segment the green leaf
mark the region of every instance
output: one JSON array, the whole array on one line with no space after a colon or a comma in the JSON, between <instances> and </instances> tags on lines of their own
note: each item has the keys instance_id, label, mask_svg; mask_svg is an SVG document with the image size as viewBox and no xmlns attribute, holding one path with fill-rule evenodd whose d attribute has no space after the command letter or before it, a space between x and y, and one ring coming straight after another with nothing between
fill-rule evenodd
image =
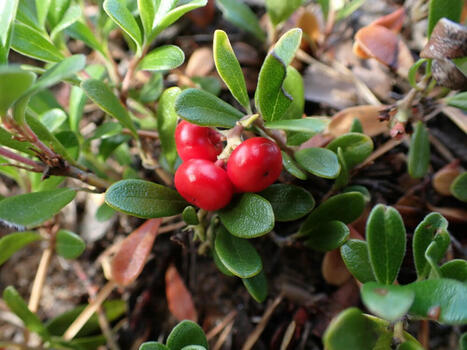
<instances>
[{"instance_id":1,"label":"green leaf","mask_svg":"<svg viewBox=\"0 0 467 350\"><path fill-rule=\"evenodd\" d=\"M215 249L211 249L213 260L216 266L221 273L225 275L230 277L235 276L234 274L230 272L227 268L222 262L219 257Z\"/></svg>"},{"instance_id":2,"label":"green leaf","mask_svg":"<svg viewBox=\"0 0 467 350\"><path fill-rule=\"evenodd\" d=\"M335 189L339 189L347 185L349 181L350 176L349 171L345 157L341 147L338 147L336 152L341 169L339 175L336 179L334 186Z\"/></svg>"},{"instance_id":3,"label":"green leaf","mask_svg":"<svg viewBox=\"0 0 467 350\"><path fill-rule=\"evenodd\" d=\"M467 332L462 334L459 340L459 344L460 348L459 350L467 350Z\"/></svg>"},{"instance_id":4,"label":"green leaf","mask_svg":"<svg viewBox=\"0 0 467 350\"><path fill-rule=\"evenodd\" d=\"M32 85L36 77L34 73L25 71L15 66L0 66L0 116L5 116L8 110Z\"/></svg>"},{"instance_id":5,"label":"green leaf","mask_svg":"<svg viewBox=\"0 0 467 350\"><path fill-rule=\"evenodd\" d=\"M51 3L51 0L35 0L35 5L36 9L37 19L39 26L43 28L45 27L45 22L47 18L47 14L48 14Z\"/></svg>"},{"instance_id":6,"label":"green leaf","mask_svg":"<svg viewBox=\"0 0 467 350\"><path fill-rule=\"evenodd\" d=\"M467 281L467 261L460 259L454 259L449 261L440 267L440 271L443 278L447 278L454 279L466 283Z\"/></svg>"},{"instance_id":7,"label":"green leaf","mask_svg":"<svg viewBox=\"0 0 467 350\"><path fill-rule=\"evenodd\" d=\"M424 219L415 229L413 237L412 245L415 267L419 278L425 277L429 271L428 263L425 257L425 252L437 233L447 230L448 222L440 213L429 213Z\"/></svg>"},{"instance_id":8,"label":"green leaf","mask_svg":"<svg viewBox=\"0 0 467 350\"><path fill-rule=\"evenodd\" d=\"M280 23L288 19L291 14L302 5L303 0L290 0L286 1L280 0L266 0L266 9L271 21L274 26L276 26Z\"/></svg>"},{"instance_id":9,"label":"green leaf","mask_svg":"<svg viewBox=\"0 0 467 350\"><path fill-rule=\"evenodd\" d=\"M124 213L142 218L156 218L180 214L188 204L174 189L157 184L148 181L133 179L119 181L110 186L106 192L105 199L106 203L114 209Z\"/></svg>"},{"instance_id":10,"label":"green leaf","mask_svg":"<svg viewBox=\"0 0 467 350\"><path fill-rule=\"evenodd\" d=\"M371 200L371 195L369 191L365 186L357 185L351 185L353 186L349 186L343 189L342 192L346 193L349 192L358 192L362 194L364 198L365 202L365 203L369 203Z\"/></svg>"},{"instance_id":11,"label":"green leaf","mask_svg":"<svg viewBox=\"0 0 467 350\"><path fill-rule=\"evenodd\" d=\"M404 224L400 215L396 209L379 204L373 208L368 218L366 226L366 236L368 244L370 262L378 282L389 285L393 283L397 277L406 249L406 233Z\"/></svg>"},{"instance_id":12,"label":"green leaf","mask_svg":"<svg viewBox=\"0 0 467 350\"><path fill-rule=\"evenodd\" d=\"M138 7L140 16L144 31L144 37L146 41L152 31L155 15L155 1L153 0L138 0Z\"/></svg>"},{"instance_id":13,"label":"green leaf","mask_svg":"<svg viewBox=\"0 0 467 350\"><path fill-rule=\"evenodd\" d=\"M299 231L300 235L306 235L315 227L320 223L327 221L332 221L336 220L341 221L346 224L348 224L356 220L362 214L365 207L365 201L363 195L358 192L348 192L332 196L315 209L310 214L301 226Z\"/></svg>"},{"instance_id":14,"label":"green leaf","mask_svg":"<svg viewBox=\"0 0 467 350\"><path fill-rule=\"evenodd\" d=\"M451 96L450 96L445 99L445 103L448 105L467 111L467 92L461 92L455 95Z\"/></svg>"},{"instance_id":15,"label":"green leaf","mask_svg":"<svg viewBox=\"0 0 467 350\"><path fill-rule=\"evenodd\" d=\"M233 274L241 278L249 278L255 276L261 272L262 268L262 263L261 258L252 244L246 239L239 238L232 235L222 226L217 230L215 242L215 250L222 264Z\"/></svg>"},{"instance_id":16,"label":"green leaf","mask_svg":"<svg viewBox=\"0 0 467 350\"><path fill-rule=\"evenodd\" d=\"M96 219L100 222L104 222L109 220L113 217L116 212L114 209L109 206L105 203L105 202L101 204L97 210L95 215Z\"/></svg>"},{"instance_id":17,"label":"green leaf","mask_svg":"<svg viewBox=\"0 0 467 350\"><path fill-rule=\"evenodd\" d=\"M48 111L39 116L39 118L40 122L46 126L48 130L52 132L59 128L62 124L66 121L67 117L66 113L61 109L52 109Z\"/></svg>"},{"instance_id":18,"label":"green leaf","mask_svg":"<svg viewBox=\"0 0 467 350\"><path fill-rule=\"evenodd\" d=\"M437 278L441 278L441 272L438 264L445 255L450 243L450 237L448 232L444 231L436 234L435 238L430 244L427 249L425 253L425 257L431 267L432 274Z\"/></svg>"},{"instance_id":19,"label":"green leaf","mask_svg":"<svg viewBox=\"0 0 467 350\"><path fill-rule=\"evenodd\" d=\"M282 36L267 56L261 68L258 79L258 83L255 95L255 101L256 107L263 117L266 122L280 120L291 104L292 98L283 86L284 81L286 77L287 67L290 63L301 41L302 33L301 29L291 29Z\"/></svg>"},{"instance_id":20,"label":"green leaf","mask_svg":"<svg viewBox=\"0 0 467 350\"><path fill-rule=\"evenodd\" d=\"M50 336L42 323L36 314L32 313L29 309L26 303L13 286L9 286L4 289L3 294L3 299L7 305L9 309L21 319L28 330L38 334L44 339L50 338Z\"/></svg>"},{"instance_id":21,"label":"green leaf","mask_svg":"<svg viewBox=\"0 0 467 350\"><path fill-rule=\"evenodd\" d=\"M33 227L38 226L51 218L61 210L65 206L75 198L76 191L66 188L62 188L49 191L37 192L24 194L6 198L0 201L0 220L9 225L18 226Z\"/></svg>"},{"instance_id":22,"label":"green leaf","mask_svg":"<svg viewBox=\"0 0 467 350\"><path fill-rule=\"evenodd\" d=\"M463 0L430 0L429 8L428 21L428 26L427 30L428 38L430 38L432 32L437 23L440 19L444 17L449 19L455 22L459 22L462 10Z\"/></svg>"},{"instance_id":23,"label":"green leaf","mask_svg":"<svg viewBox=\"0 0 467 350\"><path fill-rule=\"evenodd\" d=\"M137 47L137 55L139 56L141 53L142 40L142 36L140 28L138 24L132 14L128 9L124 0L105 0L103 4L103 9L114 22L134 41Z\"/></svg>"},{"instance_id":24,"label":"green leaf","mask_svg":"<svg viewBox=\"0 0 467 350\"><path fill-rule=\"evenodd\" d=\"M216 96L218 96L222 90L222 86L221 82L218 78L211 76L202 76L198 77L192 77L191 80L196 83L198 87Z\"/></svg>"},{"instance_id":25,"label":"green leaf","mask_svg":"<svg viewBox=\"0 0 467 350\"><path fill-rule=\"evenodd\" d=\"M408 311L414 301L415 293L412 291L397 285L385 285L374 282L369 282L364 284L361 290L362 303L375 315L389 321L394 322L402 318Z\"/></svg>"},{"instance_id":26,"label":"green leaf","mask_svg":"<svg viewBox=\"0 0 467 350\"><path fill-rule=\"evenodd\" d=\"M60 21L53 29L50 34L51 39L54 40L58 34L67 28L80 19L81 15L81 9L79 5L73 5L68 8L67 9L64 15Z\"/></svg>"},{"instance_id":27,"label":"green leaf","mask_svg":"<svg viewBox=\"0 0 467 350\"><path fill-rule=\"evenodd\" d=\"M248 111L250 110L250 103L245 81L242 70L229 41L227 34L221 30L216 30L214 34L213 47L213 52L214 60L217 71L222 79L238 102ZM237 4L241 4L245 6L243 3L235 1Z\"/></svg>"},{"instance_id":28,"label":"green leaf","mask_svg":"<svg viewBox=\"0 0 467 350\"><path fill-rule=\"evenodd\" d=\"M17 233L12 233L5 236L0 239L0 266L6 261L15 253L21 249L25 246L31 243L42 239L39 233L33 232L15 232Z\"/></svg>"},{"instance_id":29,"label":"green leaf","mask_svg":"<svg viewBox=\"0 0 467 350\"><path fill-rule=\"evenodd\" d=\"M259 194L270 202L273 210L276 221L293 221L302 217L310 212L314 208L315 202L311 194L303 188L298 186L286 184L273 184Z\"/></svg>"},{"instance_id":30,"label":"green leaf","mask_svg":"<svg viewBox=\"0 0 467 350\"><path fill-rule=\"evenodd\" d=\"M336 16L336 20L340 20L344 19L348 17L357 10L364 4L366 0L351 0L351 1L345 4L342 8L337 11Z\"/></svg>"},{"instance_id":31,"label":"green leaf","mask_svg":"<svg viewBox=\"0 0 467 350\"><path fill-rule=\"evenodd\" d=\"M253 11L244 3L240 1L236 0L217 0L216 3L222 12L224 18L228 21L232 23L236 26L252 34L258 39L263 42L266 38L265 34L260 25L258 19Z\"/></svg>"},{"instance_id":32,"label":"green leaf","mask_svg":"<svg viewBox=\"0 0 467 350\"><path fill-rule=\"evenodd\" d=\"M363 126L359 118L354 118L350 127L350 133L363 133Z\"/></svg>"},{"instance_id":33,"label":"green leaf","mask_svg":"<svg viewBox=\"0 0 467 350\"><path fill-rule=\"evenodd\" d=\"M288 172L297 178L302 180L306 180L307 178L307 174L299 168L295 162L286 152L282 151L281 150L282 156L282 160L283 166L287 171Z\"/></svg>"},{"instance_id":34,"label":"green leaf","mask_svg":"<svg viewBox=\"0 0 467 350\"><path fill-rule=\"evenodd\" d=\"M183 211L182 216L187 225L198 225L199 223L199 221L196 210L195 208L191 206L187 206Z\"/></svg>"},{"instance_id":35,"label":"green leaf","mask_svg":"<svg viewBox=\"0 0 467 350\"><path fill-rule=\"evenodd\" d=\"M162 73L153 73L149 81L143 86L139 92L139 100L144 103L154 102L158 99L161 94L164 87L163 84L163 80Z\"/></svg>"},{"instance_id":36,"label":"green leaf","mask_svg":"<svg viewBox=\"0 0 467 350\"><path fill-rule=\"evenodd\" d=\"M88 139L89 140L99 139L103 139L111 137L116 135L121 134L122 129L123 129L121 124L116 122L105 122L98 127Z\"/></svg>"},{"instance_id":37,"label":"green leaf","mask_svg":"<svg viewBox=\"0 0 467 350\"><path fill-rule=\"evenodd\" d=\"M75 259L79 257L84 251L86 247L84 240L79 236L71 231L65 230L59 230L56 237L56 246L57 254L67 259Z\"/></svg>"},{"instance_id":38,"label":"green leaf","mask_svg":"<svg viewBox=\"0 0 467 350\"><path fill-rule=\"evenodd\" d=\"M458 175L452 183L450 187L450 190L453 196L459 200L465 202L467 202L467 172L463 172L462 174Z\"/></svg>"},{"instance_id":39,"label":"green leaf","mask_svg":"<svg viewBox=\"0 0 467 350\"><path fill-rule=\"evenodd\" d=\"M134 137L138 140L138 134L128 112L108 86L104 82L94 79L90 79L83 82L81 86L89 98L101 108L105 112L116 119L131 131Z\"/></svg>"},{"instance_id":40,"label":"green leaf","mask_svg":"<svg viewBox=\"0 0 467 350\"><path fill-rule=\"evenodd\" d=\"M243 278L242 281L245 287L251 296L259 303L264 302L268 294L268 285L266 277L263 270L260 273L253 277L249 278Z\"/></svg>"},{"instance_id":41,"label":"green leaf","mask_svg":"<svg viewBox=\"0 0 467 350\"><path fill-rule=\"evenodd\" d=\"M159 101L157 112L157 129L158 129L162 152L166 159L170 169L173 170L177 157L177 153L174 136L178 117L174 107L175 107L175 101L181 92L181 89L177 87L173 87L164 91Z\"/></svg>"},{"instance_id":42,"label":"green leaf","mask_svg":"<svg viewBox=\"0 0 467 350\"><path fill-rule=\"evenodd\" d=\"M401 344L397 347L397 350L425 350L418 342L410 340L408 340Z\"/></svg>"},{"instance_id":43,"label":"green leaf","mask_svg":"<svg viewBox=\"0 0 467 350\"><path fill-rule=\"evenodd\" d=\"M165 71L174 69L178 67L183 64L185 57L184 53L178 46L172 45L165 45L157 48L147 54L142 60L138 66L138 69L152 71Z\"/></svg>"},{"instance_id":44,"label":"green leaf","mask_svg":"<svg viewBox=\"0 0 467 350\"><path fill-rule=\"evenodd\" d=\"M408 156L408 169L409 175L413 178L420 178L425 176L428 171L428 169L430 162L430 145L428 129L426 127L421 121L417 121L414 132L411 138Z\"/></svg>"},{"instance_id":45,"label":"green leaf","mask_svg":"<svg viewBox=\"0 0 467 350\"><path fill-rule=\"evenodd\" d=\"M167 347L171 350L180 350L184 347L190 345L201 345L208 349L208 343L205 335L203 331L200 326L193 322L188 320L184 320L174 327L167 339Z\"/></svg>"},{"instance_id":46,"label":"green leaf","mask_svg":"<svg viewBox=\"0 0 467 350\"><path fill-rule=\"evenodd\" d=\"M421 58L411 66L408 73L408 80L410 84L412 87L413 88L417 89L417 86L416 75L420 67L425 63L429 61L430 60L423 58Z\"/></svg>"},{"instance_id":47,"label":"green leaf","mask_svg":"<svg viewBox=\"0 0 467 350\"><path fill-rule=\"evenodd\" d=\"M91 30L87 25L82 22L78 20L66 28L66 34L77 40L81 41L89 47L99 52L105 56L105 51L102 45L98 40Z\"/></svg>"},{"instance_id":48,"label":"green leaf","mask_svg":"<svg viewBox=\"0 0 467 350\"><path fill-rule=\"evenodd\" d=\"M288 131L307 132L314 134L316 134L324 131L329 121L318 117L307 117L305 118L295 119L281 120L269 122L264 123L266 128L272 129L276 129Z\"/></svg>"},{"instance_id":49,"label":"green leaf","mask_svg":"<svg viewBox=\"0 0 467 350\"><path fill-rule=\"evenodd\" d=\"M346 266L353 276L362 283L370 282L375 280L374 274L369 260L368 247L366 242L361 240L353 239L349 239L345 244L341 246L340 250L342 258Z\"/></svg>"},{"instance_id":50,"label":"green leaf","mask_svg":"<svg viewBox=\"0 0 467 350\"><path fill-rule=\"evenodd\" d=\"M190 89L183 90L177 98L175 104L175 110L180 117L192 123L204 126L211 126L229 128L234 127L237 121L244 116L242 113L227 103L215 96L205 91L191 88Z\"/></svg>"},{"instance_id":51,"label":"green leaf","mask_svg":"<svg viewBox=\"0 0 467 350\"><path fill-rule=\"evenodd\" d=\"M363 162L371 153L373 150L373 143L370 137L366 135L359 133L348 133L338 137L328 144L327 148L337 153L338 147L342 148L344 158L348 167L351 168L358 164Z\"/></svg>"},{"instance_id":52,"label":"green leaf","mask_svg":"<svg viewBox=\"0 0 467 350\"><path fill-rule=\"evenodd\" d=\"M341 170L339 162L337 157L335 153L327 149L323 148L315 147L295 151L294 156L296 161L306 170L312 174L319 177L332 179L337 178Z\"/></svg>"},{"instance_id":53,"label":"green leaf","mask_svg":"<svg viewBox=\"0 0 467 350\"><path fill-rule=\"evenodd\" d=\"M47 18L50 26L51 28L55 27L64 16L66 12L66 11L71 5L71 0L51 0L51 4L49 10Z\"/></svg>"},{"instance_id":54,"label":"green leaf","mask_svg":"<svg viewBox=\"0 0 467 350\"><path fill-rule=\"evenodd\" d=\"M387 333L385 327L365 316L363 314L359 309L353 307L343 311L331 321L323 337L323 341L324 345L327 350L341 350L345 349L352 350L374 350L378 339L385 333Z\"/></svg>"},{"instance_id":55,"label":"green leaf","mask_svg":"<svg viewBox=\"0 0 467 350\"><path fill-rule=\"evenodd\" d=\"M409 311L412 316L432 319L443 324L456 325L463 325L467 323L467 284L451 279L428 279L430 280L417 281L402 287L415 292L415 299Z\"/></svg>"},{"instance_id":56,"label":"green leaf","mask_svg":"<svg viewBox=\"0 0 467 350\"><path fill-rule=\"evenodd\" d=\"M148 42L152 42L156 37L159 34L166 28L168 27L176 21L182 16L186 13L191 11L197 8L205 6L207 4L207 0L193 0L191 1L185 2L181 5L174 8L167 12L162 15L159 14L159 10L156 11L156 16L153 25L153 31L149 37ZM170 0L161 0L160 3L161 5Z\"/></svg>"},{"instance_id":57,"label":"green leaf","mask_svg":"<svg viewBox=\"0 0 467 350\"><path fill-rule=\"evenodd\" d=\"M157 342L144 342L139 348L139 350L170 350L169 348L161 343Z\"/></svg>"},{"instance_id":58,"label":"green leaf","mask_svg":"<svg viewBox=\"0 0 467 350\"><path fill-rule=\"evenodd\" d=\"M345 243L349 236L350 231L348 227L343 222L335 220L336 221L329 221L321 222L310 231L307 235L307 240L305 241L305 245L310 248L320 251L324 252L333 250L338 248Z\"/></svg>"},{"instance_id":59,"label":"green leaf","mask_svg":"<svg viewBox=\"0 0 467 350\"><path fill-rule=\"evenodd\" d=\"M462 57L458 58L453 58L452 61L456 66L464 75L465 76L467 76L467 57Z\"/></svg>"},{"instance_id":60,"label":"green leaf","mask_svg":"<svg viewBox=\"0 0 467 350\"><path fill-rule=\"evenodd\" d=\"M15 51L24 55L46 62L58 62L64 59L63 54L58 50L54 44L50 41L41 33L26 25L16 21L14 25L11 46Z\"/></svg>"},{"instance_id":61,"label":"green leaf","mask_svg":"<svg viewBox=\"0 0 467 350\"><path fill-rule=\"evenodd\" d=\"M300 73L292 66L288 66L286 76L283 85L284 90L291 96L292 102L282 117L282 119L294 119L303 117L305 100L304 95L304 84L303 79Z\"/></svg>"},{"instance_id":62,"label":"green leaf","mask_svg":"<svg viewBox=\"0 0 467 350\"><path fill-rule=\"evenodd\" d=\"M8 57L11 40L12 28L12 24L15 18L18 6L19 0L12 0L8 1L2 1L0 4L0 64L8 63Z\"/></svg>"},{"instance_id":63,"label":"green leaf","mask_svg":"<svg viewBox=\"0 0 467 350\"><path fill-rule=\"evenodd\" d=\"M274 213L271 204L265 199L258 194L248 193L244 193L244 194L233 199L231 203L225 208L219 211L219 216L223 224L230 233L241 238L255 238L266 234L272 230L274 226Z\"/></svg>"}]
</instances>

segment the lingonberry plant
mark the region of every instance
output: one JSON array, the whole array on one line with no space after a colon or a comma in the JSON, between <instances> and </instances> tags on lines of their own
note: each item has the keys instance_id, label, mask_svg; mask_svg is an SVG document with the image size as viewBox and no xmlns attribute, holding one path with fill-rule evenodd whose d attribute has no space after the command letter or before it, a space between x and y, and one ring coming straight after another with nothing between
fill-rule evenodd
<instances>
[{"instance_id":1,"label":"lingonberry plant","mask_svg":"<svg viewBox=\"0 0 467 350\"><path fill-rule=\"evenodd\" d=\"M27 303L21 284L4 288L1 315L6 307L22 321L19 333L7 340L0 339L0 348L96 349L103 345L119 350L114 334L125 328L145 330L121 348L185 350L209 349L208 340L222 332L214 348L220 348L232 329L238 309L206 335L196 322L202 314L207 328L213 322L207 306L199 315L192 295L195 283L185 284L178 261L155 240L165 231L189 253L190 276L208 274L193 263L204 257L221 272L203 291L222 281L231 286L243 284L242 304L250 296L260 306L271 295L278 295L242 348L251 350L283 297L299 308L289 326L282 323L276 332L267 331L273 348L294 348L302 334L320 335L327 350L418 349L429 347L429 321L460 327L467 325L467 264L459 222L466 223L462 202L467 202L467 172L451 152L430 130L429 119L450 117L465 132L466 91L466 77L467 35L462 0L429 0L426 41L415 64L400 36L410 6L410 19L415 23L425 16L423 1L411 3L356 30L353 52L362 59L376 59L398 89L382 97L374 94L365 82L338 61L333 50L340 24L365 1L317 1L326 29L319 30L319 19L299 1L266 0L267 33L250 7L238 0L216 0L224 18L252 36L260 55L240 61L243 46L234 46L224 30L214 30L211 53L200 60L196 69L211 61L217 77L187 73L191 61L184 67L185 54L180 47L169 44L178 31L177 20L196 9L205 17L214 16L212 0L5 0L0 3L0 171L11 196L0 199L0 221L10 232L0 238L0 265L33 242L44 242L40 260ZM332 117L304 115L319 107L305 104L305 96L311 102L304 65L349 78L359 96L352 106L320 108L322 115L333 109L341 110ZM43 322L39 307L55 255L60 258L57 268L73 270L89 295L89 304L74 307ZM329 298L329 286L316 293L279 281L277 270L290 272L293 268L279 260L284 251L306 256L294 274L307 276L315 259L322 260L322 276L327 283L340 288ZM165 286L167 310L180 322L164 342L143 342L155 333L139 323L160 288ZM66 217L78 214L90 222L91 229L70 224ZM363 306L373 315L362 313L350 291L358 285ZM401 176L388 184L371 181L389 173ZM323 315L321 304L332 306L322 321L313 321L311 315ZM462 350L467 349L461 328L454 328ZM79 256L98 262L84 271ZM438 207L430 204L428 194L442 195ZM116 231L133 231L122 240L113 240ZM198 43L175 39L186 51ZM380 158L387 154L388 166L378 168ZM257 74L251 74L251 61L259 61ZM419 320L418 340L412 335L414 323ZM106 300L118 292L132 297ZM145 219L138 228L129 216ZM322 78L310 82L321 87L328 82ZM95 288L93 281L107 280L101 288ZM118 210L121 222L112 226ZM308 344L305 336L301 348L317 346Z\"/></svg>"}]
</instances>

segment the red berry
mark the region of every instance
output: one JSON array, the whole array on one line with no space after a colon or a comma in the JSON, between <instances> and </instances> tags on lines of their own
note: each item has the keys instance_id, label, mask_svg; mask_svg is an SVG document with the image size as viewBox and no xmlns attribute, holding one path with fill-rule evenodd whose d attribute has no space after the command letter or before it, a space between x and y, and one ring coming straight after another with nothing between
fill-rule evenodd
<instances>
[{"instance_id":1,"label":"red berry","mask_svg":"<svg viewBox=\"0 0 467 350\"><path fill-rule=\"evenodd\" d=\"M206 210L213 211L223 208L230 202L233 192L233 187L226 171L207 160L201 159L191 159L180 165L175 174L175 186L180 195L190 203Z\"/></svg>"},{"instance_id":2,"label":"red berry","mask_svg":"<svg viewBox=\"0 0 467 350\"><path fill-rule=\"evenodd\" d=\"M184 162L190 159L204 159L212 161L216 161L217 157L221 152L223 147L221 140L220 134L213 129L208 127L203 127L183 120L176 126L175 136L176 148L179 155Z\"/></svg>"},{"instance_id":3,"label":"red berry","mask_svg":"<svg viewBox=\"0 0 467 350\"><path fill-rule=\"evenodd\" d=\"M263 137L255 137L242 142L232 153L227 163L227 172L230 179L237 190L243 192L258 192L264 190L277 180L282 170L282 157L280 149L274 142Z\"/></svg>"}]
</instances>

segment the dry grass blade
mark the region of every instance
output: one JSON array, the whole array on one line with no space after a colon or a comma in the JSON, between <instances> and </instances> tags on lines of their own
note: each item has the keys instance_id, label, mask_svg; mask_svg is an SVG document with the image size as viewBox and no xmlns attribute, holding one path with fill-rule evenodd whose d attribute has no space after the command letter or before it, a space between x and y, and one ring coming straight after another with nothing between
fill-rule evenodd
<instances>
[{"instance_id":1,"label":"dry grass blade","mask_svg":"<svg viewBox=\"0 0 467 350\"><path fill-rule=\"evenodd\" d=\"M186 319L197 322L198 318L198 315L194 305L190 291L187 288L180 275L174 265L170 265L165 274L166 294L169 309L173 316L179 321Z\"/></svg>"}]
</instances>

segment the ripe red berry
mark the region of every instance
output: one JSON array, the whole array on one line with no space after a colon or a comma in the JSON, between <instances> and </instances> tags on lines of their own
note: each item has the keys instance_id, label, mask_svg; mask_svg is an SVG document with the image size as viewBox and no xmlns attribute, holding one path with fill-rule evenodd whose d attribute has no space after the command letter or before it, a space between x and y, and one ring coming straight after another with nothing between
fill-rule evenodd
<instances>
[{"instance_id":1,"label":"ripe red berry","mask_svg":"<svg viewBox=\"0 0 467 350\"><path fill-rule=\"evenodd\" d=\"M208 127L203 127L183 120L176 126L175 136L176 148L180 158L184 161L191 159L204 159L212 161L216 161L217 157L221 152L223 147L221 140L220 134L213 129Z\"/></svg>"},{"instance_id":2,"label":"ripe red berry","mask_svg":"<svg viewBox=\"0 0 467 350\"><path fill-rule=\"evenodd\" d=\"M175 186L180 195L190 203L206 210L212 211L220 209L224 207L230 202L233 192L233 186L225 170L211 162L203 159L191 159L180 165L175 174Z\"/></svg>"},{"instance_id":3,"label":"ripe red berry","mask_svg":"<svg viewBox=\"0 0 467 350\"><path fill-rule=\"evenodd\" d=\"M227 163L227 173L236 190L243 192L258 192L265 189L277 180L282 170L282 157L280 149L274 142L263 137L256 137L247 140L240 144L232 153Z\"/></svg>"}]
</instances>

